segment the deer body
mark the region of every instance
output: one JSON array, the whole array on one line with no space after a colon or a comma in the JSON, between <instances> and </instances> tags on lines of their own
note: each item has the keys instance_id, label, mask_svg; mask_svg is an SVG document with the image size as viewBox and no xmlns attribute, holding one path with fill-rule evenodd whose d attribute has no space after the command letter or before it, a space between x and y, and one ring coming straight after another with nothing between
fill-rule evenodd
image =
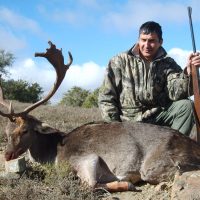
<instances>
[{"instance_id":1,"label":"deer body","mask_svg":"<svg viewBox=\"0 0 200 200\"><path fill-rule=\"evenodd\" d=\"M86 124L75 129L68 133L63 133L58 130L45 125L39 120L28 114L29 112L50 99L56 91L64 78L66 71L72 62L72 55L69 53L70 60L68 65L65 65L61 51L57 49L50 41L51 46L46 53L38 53L35 55L45 57L53 65L56 70L57 76L56 82L48 95L43 99L30 106L20 113L15 113L10 105L4 100L2 90L0 86L0 104L10 109L8 114L0 111L0 115L9 118L9 122L6 130L8 141L7 149L5 153L5 157L7 161L16 158L29 149L32 158L36 161L42 163L57 163L69 162L82 181L86 181L90 186L95 187L101 186L111 191L121 191L134 190L133 184L141 180L155 184L160 182L169 180L175 174L177 170L186 171L199 168L200 164L200 146L196 142L176 131L169 128L144 123L120 122L106 123L102 122Z\"/></svg>"},{"instance_id":2,"label":"deer body","mask_svg":"<svg viewBox=\"0 0 200 200\"><path fill-rule=\"evenodd\" d=\"M199 169L200 165L200 146L195 142L187 137L176 131L166 127L162 127L150 124L127 122L116 122L114 123L108 123L90 124L82 126L69 133L63 140L64 148L62 146L58 154L58 162L67 159L76 169L76 164L80 162L81 167L85 164L81 162L82 159L89 160L96 156L97 164L103 160L103 166L101 169L105 174L100 174L103 178L97 177L96 174L92 177L96 182L105 183L104 177L110 177L110 181L119 180L128 181L132 183L135 183L141 180L154 184L171 180L177 171L185 171L195 169ZM102 170L107 167L109 168L106 170ZM97 168L97 165L92 167Z\"/></svg>"},{"instance_id":3,"label":"deer body","mask_svg":"<svg viewBox=\"0 0 200 200\"><path fill-rule=\"evenodd\" d=\"M31 155L35 161L42 163L53 163L57 164L66 161L70 164L84 182L85 180L90 186L94 187L98 184L103 184L115 181L126 181L131 183L135 183L141 180L154 184L164 181L169 181L178 170L185 171L193 169L198 169L200 165L200 146L194 141L176 131L166 127L162 127L155 125L143 123L123 122L104 123L104 122L86 124L79 127L68 133L64 133L49 127L46 131L41 122L33 117L29 117L29 120L22 122L20 130L25 130L26 137L23 133L16 132L17 128L14 130L20 139L18 145L14 140L9 144L7 149L6 156L7 160L18 157L18 149L21 149L20 154L29 149Z\"/></svg>"}]
</instances>

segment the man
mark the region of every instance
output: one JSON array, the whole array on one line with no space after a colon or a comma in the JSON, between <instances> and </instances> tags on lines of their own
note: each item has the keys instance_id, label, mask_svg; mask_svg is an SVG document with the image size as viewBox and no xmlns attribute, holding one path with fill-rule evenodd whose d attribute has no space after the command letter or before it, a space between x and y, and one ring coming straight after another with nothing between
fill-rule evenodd
<instances>
[{"instance_id":1,"label":"man","mask_svg":"<svg viewBox=\"0 0 200 200\"><path fill-rule=\"evenodd\" d=\"M185 135L189 135L194 122L193 111L193 106L190 100L187 99L188 95L191 94L191 84L189 83L191 78L190 71L192 65L196 66L200 66L200 58L199 53L191 54L189 55L187 65L184 70L170 57L167 54L165 50L162 46L163 40L161 27L158 23L150 21L142 25L139 30L139 37L138 41L129 51L119 54L111 59L108 65L103 85L100 89L99 100L99 105L104 121L123 121L125 120L140 121L157 124L165 126L169 126L174 129L178 130Z\"/></svg>"}]
</instances>

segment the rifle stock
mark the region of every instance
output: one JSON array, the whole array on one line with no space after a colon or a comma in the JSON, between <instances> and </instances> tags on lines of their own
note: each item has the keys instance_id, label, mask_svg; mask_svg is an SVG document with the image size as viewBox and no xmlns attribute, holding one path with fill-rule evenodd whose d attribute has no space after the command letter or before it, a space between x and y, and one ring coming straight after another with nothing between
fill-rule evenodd
<instances>
[{"instance_id":1,"label":"rifle stock","mask_svg":"<svg viewBox=\"0 0 200 200\"><path fill-rule=\"evenodd\" d=\"M192 74L193 94L194 92L194 112L196 120L196 127L197 129L196 138L192 138L195 139L199 144L200 142L200 78L199 74L200 66L192 66L191 72ZM192 42L193 48L193 52L196 53L196 47L195 43L193 27L192 23L192 19L191 15L192 9L191 7L188 7L188 12L190 27Z\"/></svg>"}]
</instances>

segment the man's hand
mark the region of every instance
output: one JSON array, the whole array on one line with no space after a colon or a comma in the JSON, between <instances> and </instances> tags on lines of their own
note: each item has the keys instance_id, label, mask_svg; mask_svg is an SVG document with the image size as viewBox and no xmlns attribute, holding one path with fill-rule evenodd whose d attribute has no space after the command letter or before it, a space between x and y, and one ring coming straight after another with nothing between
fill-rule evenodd
<instances>
[{"instance_id":1,"label":"man's hand","mask_svg":"<svg viewBox=\"0 0 200 200\"><path fill-rule=\"evenodd\" d=\"M186 71L189 76L191 73L191 68L192 66L196 66L196 67L200 66L200 53L198 52L194 53L191 53L188 58Z\"/></svg>"}]
</instances>

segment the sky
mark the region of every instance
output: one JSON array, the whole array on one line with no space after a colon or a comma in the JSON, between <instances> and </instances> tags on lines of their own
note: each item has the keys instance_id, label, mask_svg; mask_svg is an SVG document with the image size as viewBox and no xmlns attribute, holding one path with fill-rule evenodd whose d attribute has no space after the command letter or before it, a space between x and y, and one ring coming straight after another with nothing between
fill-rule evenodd
<instances>
[{"instance_id":1,"label":"sky","mask_svg":"<svg viewBox=\"0 0 200 200\"><path fill-rule=\"evenodd\" d=\"M141 24L147 21L157 21L162 27L164 40L163 45L169 55L173 57L180 66L184 67L187 61L187 57L192 50L192 46L188 15L187 7L192 6L192 15L196 45L197 49L200 49L200 16L199 12L200 0L142 0L41 0L0 0L0 49L13 53L15 60L12 66L8 68L10 74L9 78L16 80L22 79L32 83L37 82L43 89L45 95L50 90L55 80L55 72L52 66L44 58L34 57L35 52L45 52L49 46L47 42L50 40L55 44L57 48L62 50L66 64L68 61L68 50L73 54L73 63L70 67L62 84L51 100L52 103L58 103L66 92L75 85L91 91L97 88L102 84L105 70L110 58L119 53L130 49L138 39L138 30Z\"/></svg>"}]
</instances>

